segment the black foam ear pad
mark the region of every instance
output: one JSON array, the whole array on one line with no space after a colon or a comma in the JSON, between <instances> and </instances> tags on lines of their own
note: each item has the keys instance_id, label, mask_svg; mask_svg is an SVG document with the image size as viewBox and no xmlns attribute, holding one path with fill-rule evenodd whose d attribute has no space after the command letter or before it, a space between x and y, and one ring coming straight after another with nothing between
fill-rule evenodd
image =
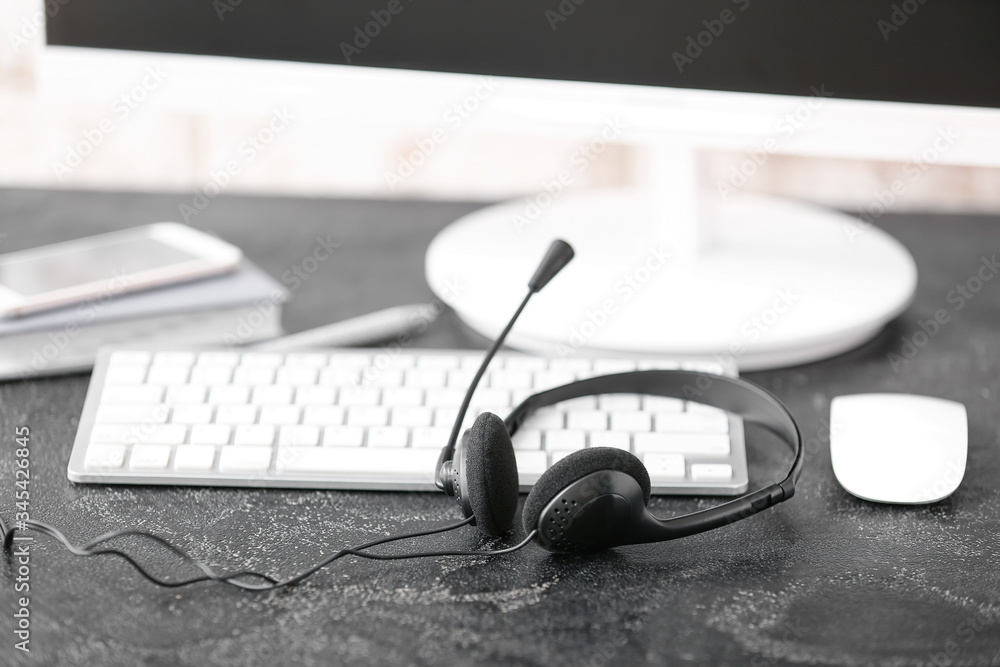
<instances>
[{"instance_id":1,"label":"black foam ear pad","mask_svg":"<svg viewBox=\"0 0 1000 667\"><path fill-rule=\"evenodd\" d=\"M646 468L638 458L629 452L620 449L608 447L595 447L578 451L557 462L544 473L534 485L525 502L522 514L523 527L527 534L536 529L541 512L561 491L574 482L594 472L602 470L615 470L623 472L636 479L642 489L644 501L648 503L651 491L650 479Z\"/></svg>"},{"instance_id":2,"label":"black foam ear pad","mask_svg":"<svg viewBox=\"0 0 1000 667\"><path fill-rule=\"evenodd\" d=\"M500 536L512 528L518 499L519 485L516 461L511 440L503 420L495 414L486 412L478 416L471 428L464 446L463 462L465 479L463 493L472 509L476 524L481 531L491 536Z\"/></svg>"}]
</instances>

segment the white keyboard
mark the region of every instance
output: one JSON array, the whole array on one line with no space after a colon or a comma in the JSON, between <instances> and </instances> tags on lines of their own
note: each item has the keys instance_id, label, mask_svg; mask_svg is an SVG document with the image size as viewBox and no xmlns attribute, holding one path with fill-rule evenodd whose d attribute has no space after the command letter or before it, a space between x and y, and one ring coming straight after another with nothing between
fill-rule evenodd
<instances>
[{"instance_id":1,"label":"white keyboard","mask_svg":"<svg viewBox=\"0 0 1000 667\"><path fill-rule=\"evenodd\" d=\"M483 353L463 350L364 350L355 348L293 353L236 352L228 350L101 350L95 366L68 468L71 481L101 483L395 490L434 490L435 463ZM522 490L527 490L550 465L574 451L594 445L629 449L646 463L655 494L740 494L748 487L742 420L718 410L672 398L617 394L577 399L546 408L533 415L513 438ZM466 426L483 410L503 416L530 394L590 376L635 370L680 368L732 375L737 371L712 361L673 362L661 359L549 358L502 353L493 360L473 398Z\"/></svg>"}]
</instances>

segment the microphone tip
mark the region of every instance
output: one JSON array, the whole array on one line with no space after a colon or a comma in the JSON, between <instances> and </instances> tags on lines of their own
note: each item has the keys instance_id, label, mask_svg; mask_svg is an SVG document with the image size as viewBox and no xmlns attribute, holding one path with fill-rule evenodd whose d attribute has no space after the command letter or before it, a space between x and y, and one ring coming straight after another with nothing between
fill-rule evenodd
<instances>
[{"instance_id":1,"label":"microphone tip","mask_svg":"<svg viewBox=\"0 0 1000 667\"><path fill-rule=\"evenodd\" d=\"M532 292L538 292L573 259L575 253L572 247L564 240L556 239L551 244L545 256L529 282L528 286Z\"/></svg>"}]
</instances>

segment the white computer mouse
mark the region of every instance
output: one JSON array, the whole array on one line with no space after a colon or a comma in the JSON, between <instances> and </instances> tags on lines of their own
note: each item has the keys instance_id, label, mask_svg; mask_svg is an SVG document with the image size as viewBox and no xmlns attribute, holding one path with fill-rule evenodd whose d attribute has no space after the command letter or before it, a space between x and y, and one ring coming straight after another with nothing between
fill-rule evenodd
<instances>
[{"instance_id":1,"label":"white computer mouse","mask_svg":"<svg viewBox=\"0 0 1000 667\"><path fill-rule=\"evenodd\" d=\"M885 503L916 504L937 502L951 495L962 481L966 467L968 443L967 413L964 404L938 398L903 394L860 394L835 397L831 404L830 445L833 470L838 481L849 493L866 500Z\"/></svg>"}]
</instances>

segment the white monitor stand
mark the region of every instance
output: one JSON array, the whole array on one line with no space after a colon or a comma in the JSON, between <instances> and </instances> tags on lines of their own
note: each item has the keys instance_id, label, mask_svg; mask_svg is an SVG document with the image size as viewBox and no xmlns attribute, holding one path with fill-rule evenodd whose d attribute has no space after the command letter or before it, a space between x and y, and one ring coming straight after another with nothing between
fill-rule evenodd
<instances>
[{"instance_id":1,"label":"white monitor stand","mask_svg":"<svg viewBox=\"0 0 1000 667\"><path fill-rule=\"evenodd\" d=\"M451 224L434 239L426 255L426 274L430 287L472 328L490 338L500 331L525 291L526 280L553 238L564 238L576 249L576 258L532 303L508 339L510 346L555 356L632 353L677 357L708 356L734 359L744 371L805 363L844 352L871 338L906 307L914 294L917 274L913 258L899 242L880 230L853 217L814 206L779 199L734 195L723 200L713 185L699 181L695 149L674 143L650 149L644 186L629 190L564 192L555 196L543 194L479 210Z\"/></svg>"}]
</instances>

